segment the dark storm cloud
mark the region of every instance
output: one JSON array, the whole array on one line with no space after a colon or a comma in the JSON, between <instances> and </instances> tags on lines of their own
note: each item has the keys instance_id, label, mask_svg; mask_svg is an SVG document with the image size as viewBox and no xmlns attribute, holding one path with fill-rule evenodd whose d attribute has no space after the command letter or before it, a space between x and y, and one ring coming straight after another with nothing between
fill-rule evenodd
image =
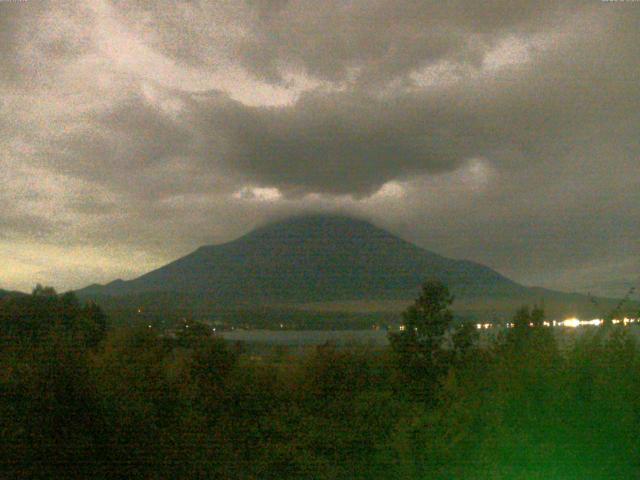
<instances>
[{"instance_id":1,"label":"dark storm cloud","mask_svg":"<svg viewBox=\"0 0 640 480\"><path fill-rule=\"evenodd\" d=\"M71 131L66 133L46 147L42 153L43 162L54 162L54 166L58 171L90 180L104 182L115 188L121 187L128 190L137 188L135 182L145 178L144 172L152 172L155 167L162 168L176 156L189 153L190 134L188 130L173 122L138 96L132 96L98 114L91 114L80 119Z\"/></svg>"},{"instance_id":2,"label":"dark storm cloud","mask_svg":"<svg viewBox=\"0 0 640 480\"><path fill-rule=\"evenodd\" d=\"M271 77L284 75L294 61L310 76L325 81L345 81L347 71L358 70L356 82L339 92L323 89L304 93L293 104L279 107L252 107L226 98L225 94L199 95L191 100L183 117L187 129L174 135L160 135L150 118L147 128L126 128L127 135L138 135L128 153L114 152L120 158L159 160L167 153L189 155L197 166L213 166L238 181L277 187L290 196L310 193L370 195L388 181L426 173L452 171L476 156L507 165L525 162L558 162L584 134L608 136L608 124L637 121L638 82L629 81L638 76L639 57L633 11L582 3L562 2L507 2L473 7L467 3L383 2L322 5L299 2L249 2L245 20L254 30L240 39L241 48L256 52L244 64L251 70L272 70ZM542 52L531 46L529 62L488 73L477 67L498 43L518 35L526 39L541 32L555 33L559 38ZM403 86L380 95L380 85L445 59L463 66L459 80L429 88ZM203 4L188 4L206 19L209 9ZM441 36L442 50L424 36ZM181 34L170 40L198 39L197 31L194 36ZM412 57L402 66L395 65L404 54ZM165 12L160 18L169 23L175 17ZM562 38L563 29L573 29L568 40ZM375 87L360 79L376 77ZM185 141L194 149L190 153L181 148ZM159 34L171 35L176 30L168 28ZM175 151L162 153L162 144ZM197 135L197 145L187 137ZM580 29L594 30L586 36ZM170 11L177 14L195 10Z\"/></svg>"},{"instance_id":3,"label":"dark storm cloud","mask_svg":"<svg viewBox=\"0 0 640 480\"><path fill-rule=\"evenodd\" d=\"M276 108L247 107L227 101L202 102L194 107L200 112L197 121L205 133L209 127L213 136L225 148L212 148L213 158L221 160L254 182L281 188L285 193L311 193L369 195L388 181L426 173L437 173L456 169L472 158L483 157L506 168L529 163L559 164L577 148L623 141L631 153L638 153L635 132L626 127L637 123L640 85L632 80L640 75L637 43L628 46L636 31L622 18L615 33L606 32L608 42L600 43L602 39L586 40L588 51L561 49L538 61L504 70L494 75L480 75L423 91L402 92L380 97L368 91L315 92L302 95L294 105ZM627 57L621 62L620 53Z\"/></svg>"},{"instance_id":4,"label":"dark storm cloud","mask_svg":"<svg viewBox=\"0 0 640 480\"><path fill-rule=\"evenodd\" d=\"M311 1L261 1L249 2L257 13L249 17L252 35L247 35L240 44L238 49L247 68L267 80L282 80L282 68L302 69L310 75L331 81L345 81L352 75L361 83L374 83L388 81L439 61L479 64L486 50L506 35L518 33L530 34L554 23L560 15L570 15L576 8L576 2L541 1L447 2L406 0L390 2L386 1L361 1L349 2L332 0L322 3Z\"/></svg>"},{"instance_id":5,"label":"dark storm cloud","mask_svg":"<svg viewBox=\"0 0 640 480\"><path fill-rule=\"evenodd\" d=\"M480 63L486 50L510 34L530 35L547 29L579 10L591 7L586 2L564 1L492 1L488 2L403 0L397 1L326 1L248 0L244 2L182 2L174 8L148 2L115 2L118 9L139 31L150 33L150 39L166 53L183 61L199 64L219 61L207 44L213 39L239 58L247 69L266 80L283 81L288 70L303 71L312 76L331 81L343 81L354 75L363 82L386 81L439 61L450 61L462 63ZM225 29L215 28L224 21Z\"/></svg>"},{"instance_id":6,"label":"dark storm cloud","mask_svg":"<svg viewBox=\"0 0 640 480\"><path fill-rule=\"evenodd\" d=\"M130 175L132 169L152 173L154 167L188 158L194 174L215 170L222 172L231 181L277 187L286 195L300 196L308 193L347 194L366 198L388 181L455 170L473 158L510 165L525 162L557 162L586 131L597 137L611 122L636 122L639 83L628 81L640 75L634 18L629 12L595 11L593 5L580 10L570 2L510 2L484 14L454 1L450 4L405 2L405 5L376 2L371 8L357 2L320 10L302 2L249 3L265 34L264 48L270 41L280 41L283 59L294 59L297 56L285 48L315 49L340 64L331 75L325 73L322 59L304 54L305 72L328 80L343 80L340 71L368 64L321 43L323 37L370 58L382 69L391 68L397 72L383 78L393 80L449 56L425 41L419 33L433 28L452 37L447 52L465 51L455 38L460 35L474 45L480 60L503 38L520 33L526 37L561 23L557 16L595 27L595 36L573 32L574 38L521 65L508 66L496 72L487 72L476 67L479 62L457 55L467 70L455 81L424 88L399 88L379 94L379 88L356 83L342 91L309 90L291 104L277 107L247 106L224 93L189 95L188 93L170 92L187 106L174 116L153 105L136 93L104 111L86 114L80 120L85 126L73 129L44 149L47 160L56 163L61 172L93 177L132 189L146 182ZM389 61L375 44L410 52L410 44L425 50L404 68L380 67ZM386 31L389 24L405 32L398 47L392 47L395 37ZM313 17L318 31L308 32L301 28ZM257 57L274 64L284 64L277 57L261 54ZM346 29L342 22L353 17L355 24ZM490 40L476 40L476 35L488 35Z\"/></svg>"},{"instance_id":7,"label":"dark storm cloud","mask_svg":"<svg viewBox=\"0 0 640 480\"><path fill-rule=\"evenodd\" d=\"M384 102L368 96L335 93L305 95L291 107L269 108L244 107L236 103L228 103L222 108L218 102L212 105L204 102L198 106L197 120L203 132L210 130L221 148L206 150L212 154L202 160L221 161L251 182L280 188L284 193L296 195L308 193L351 194L358 196L372 194L386 181L418 171L435 172L453 169L463 161L469 152L465 145L452 145L447 142L455 135L449 122L443 124L437 116L429 114L430 105L414 112L417 124L406 118L412 114L403 107L409 106L406 101Z\"/></svg>"}]
</instances>

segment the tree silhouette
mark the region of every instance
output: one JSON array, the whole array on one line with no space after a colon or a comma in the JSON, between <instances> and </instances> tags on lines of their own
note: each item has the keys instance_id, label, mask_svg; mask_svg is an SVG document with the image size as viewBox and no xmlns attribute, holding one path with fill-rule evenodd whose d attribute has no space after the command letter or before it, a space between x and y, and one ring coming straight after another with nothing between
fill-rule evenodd
<instances>
[{"instance_id":1,"label":"tree silhouette","mask_svg":"<svg viewBox=\"0 0 640 480\"><path fill-rule=\"evenodd\" d=\"M448 353L443 350L446 334L450 327L453 320L453 314L449 307L454 299L447 286L436 280L424 282L420 295L415 301L402 315L403 321L399 332L390 334L389 338L392 349L396 354L401 363L400 367L409 379L419 381L421 390L426 393L432 388L438 378L446 368Z\"/></svg>"}]
</instances>

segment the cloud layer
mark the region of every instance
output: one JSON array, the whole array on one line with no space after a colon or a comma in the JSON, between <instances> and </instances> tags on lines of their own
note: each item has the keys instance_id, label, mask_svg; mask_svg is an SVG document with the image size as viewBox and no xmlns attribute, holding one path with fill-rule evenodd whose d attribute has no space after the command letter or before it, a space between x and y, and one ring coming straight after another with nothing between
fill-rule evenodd
<instances>
[{"instance_id":1,"label":"cloud layer","mask_svg":"<svg viewBox=\"0 0 640 480\"><path fill-rule=\"evenodd\" d=\"M0 2L0 255L12 257L0 270L0 286L26 288L37 280L67 288L141 273L205 243L227 240L272 217L310 209L348 212L364 216L440 253L482 261L521 281L571 289L621 277L637 276L640 167L640 62L639 5L628 2L493 1L484 3L411 1L289 1L283 0L158 2L91 0L79 2Z\"/></svg>"}]
</instances>

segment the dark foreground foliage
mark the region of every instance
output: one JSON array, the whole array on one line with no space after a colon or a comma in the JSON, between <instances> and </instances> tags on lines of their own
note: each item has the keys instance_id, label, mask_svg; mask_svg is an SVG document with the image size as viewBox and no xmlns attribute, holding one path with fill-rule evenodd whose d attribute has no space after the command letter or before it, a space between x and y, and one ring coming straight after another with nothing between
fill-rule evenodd
<instances>
[{"instance_id":1,"label":"dark foreground foliage","mask_svg":"<svg viewBox=\"0 0 640 480\"><path fill-rule=\"evenodd\" d=\"M325 345L302 357L276 351L271 357L251 358L198 327L178 332L177 338L166 338L149 328L106 331L106 319L97 306L81 306L74 297L39 288L30 296L0 300L0 478L111 478L332 479L582 479L637 478L640 473L640 362L634 338L625 328L591 329L560 349L553 331L542 326L541 310L521 310L514 319L515 326L481 349L468 329L448 330L450 296L436 285L428 285L404 319L411 328L394 338L390 350L338 349Z\"/></svg>"}]
</instances>

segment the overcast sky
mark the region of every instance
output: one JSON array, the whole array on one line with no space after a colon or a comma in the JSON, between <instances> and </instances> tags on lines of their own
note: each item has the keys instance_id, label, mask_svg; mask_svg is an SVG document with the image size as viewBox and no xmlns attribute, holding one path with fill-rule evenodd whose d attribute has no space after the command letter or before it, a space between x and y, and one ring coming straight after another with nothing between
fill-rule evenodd
<instances>
[{"instance_id":1,"label":"overcast sky","mask_svg":"<svg viewBox=\"0 0 640 480\"><path fill-rule=\"evenodd\" d=\"M271 219L311 209L356 214L440 254L479 261L520 282L572 290L606 282L635 281L640 272L640 1L578 1L252 0L155 2L144 0L0 1L0 287L28 290L38 281L62 290L138 275L207 244L230 240Z\"/></svg>"}]
</instances>

